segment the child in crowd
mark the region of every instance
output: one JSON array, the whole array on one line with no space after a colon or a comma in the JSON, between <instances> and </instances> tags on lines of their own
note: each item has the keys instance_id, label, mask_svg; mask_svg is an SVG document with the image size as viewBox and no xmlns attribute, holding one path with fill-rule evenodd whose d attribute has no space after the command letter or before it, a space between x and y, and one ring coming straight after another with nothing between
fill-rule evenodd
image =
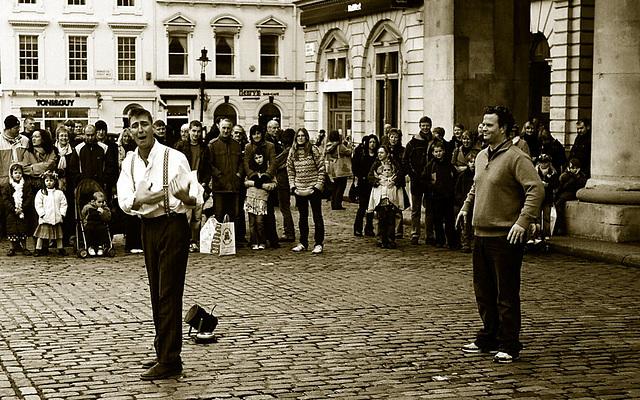
<instances>
[{"instance_id":1,"label":"child in crowd","mask_svg":"<svg viewBox=\"0 0 640 400\"><path fill-rule=\"evenodd\" d=\"M445 157L446 150L445 146L442 142L436 141L432 146L432 152L433 158L425 167L423 173L423 177L427 183L434 214L434 227L437 247L445 247L445 241L450 249L458 249L458 244L455 232L454 205L455 186L457 177L457 172L454 166L450 163L451 157Z\"/></svg>"},{"instance_id":2,"label":"child in crowd","mask_svg":"<svg viewBox=\"0 0 640 400\"><path fill-rule=\"evenodd\" d=\"M381 146L378 150L378 160L373 164L369 176L369 180L373 187L371 193L367 212L376 212L378 219L378 228L381 238L377 245L378 247L393 249L397 248L395 237L395 217L398 210L405 210L405 204L404 193L397 180L405 178L401 174L400 166L391 158L389 150L387 146Z\"/></svg>"},{"instance_id":3,"label":"child in crowd","mask_svg":"<svg viewBox=\"0 0 640 400\"><path fill-rule=\"evenodd\" d=\"M35 199L35 209L39 218L38 225L34 235L37 238L35 247L34 256L37 257L43 254L43 240L56 240L57 244L58 252L61 256L69 255L63 247L63 238L62 223L67 211L67 203L66 198L63 192L57 188L58 184L58 177L56 173L52 171L46 171L41 175L42 184L42 188L38 190Z\"/></svg>"},{"instance_id":4,"label":"child in crowd","mask_svg":"<svg viewBox=\"0 0 640 400\"><path fill-rule=\"evenodd\" d=\"M469 153L466 158L467 160L467 168L462 171L458 177L455 189L455 202L457 209L461 208L472 186L475 172L475 158L478 153ZM474 234L472 224L472 208L466 217L466 223L461 226L460 243L461 241L461 251L464 253L471 253L474 239Z\"/></svg>"},{"instance_id":5,"label":"child in crowd","mask_svg":"<svg viewBox=\"0 0 640 400\"><path fill-rule=\"evenodd\" d=\"M88 254L92 256L96 255L101 256L104 254L105 244L109 243L109 233L107 224L111 217L111 212L106 203L106 198L102 192L96 191L93 195L92 200L84 206L81 212L81 220L83 225L85 237L85 243L88 247Z\"/></svg>"},{"instance_id":6,"label":"child in crowd","mask_svg":"<svg viewBox=\"0 0 640 400\"><path fill-rule=\"evenodd\" d=\"M555 204L557 213L556 230L555 234L560 235L564 234L565 226L565 212L564 208L567 201L576 199L576 194L579 189L585 187L587 179L585 174L581 170L581 165L579 160L573 157L569 162L568 169L560 175L558 188L555 197Z\"/></svg>"},{"instance_id":7,"label":"child in crowd","mask_svg":"<svg viewBox=\"0 0 640 400\"><path fill-rule=\"evenodd\" d=\"M550 221L551 210L554 200L554 192L559 183L559 177L558 173L552 165L552 161L550 156L546 154L542 154L537 158L536 169L543 183L545 190L545 197L542 204L541 217L542 226L536 226L536 230L541 233L542 237L546 239L551 236Z\"/></svg>"},{"instance_id":8,"label":"child in crowd","mask_svg":"<svg viewBox=\"0 0 640 400\"><path fill-rule=\"evenodd\" d=\"M2 195L6 212L6 221L7 237L10 243L10 249L6 256L14 256L17 252L21 252L25 255L32 255L26 244L27 234L30 224L26 210L33 206L33 192L30 185L24 181L22 165L15 163L9 167L9 181L2 189Z\"/></svg>"},{"instance_id":9,"label":"child in crowd","mask_svg":"<svg viewBox=\"0 0 640 400\"><path fill-rule=\"evenodd\" d=\"M264 220L268 212L267 203L269 192L276 188L276 183L272 181L266 173L268 166L268 162L262 149L258 148L254 153L252 158L249 162L251 170L256 172L256 174L246 177L245 182L247 189L244 207L249 216L250 240L253 250L265 250L267 241Z\"/></svg>"}]
</instances>

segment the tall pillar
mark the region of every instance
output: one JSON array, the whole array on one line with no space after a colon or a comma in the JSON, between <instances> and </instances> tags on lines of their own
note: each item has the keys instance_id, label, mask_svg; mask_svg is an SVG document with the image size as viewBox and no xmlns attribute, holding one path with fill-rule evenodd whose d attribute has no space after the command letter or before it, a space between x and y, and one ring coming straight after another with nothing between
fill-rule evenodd
<instances>
[{"instance_id":1,"label":"tall pillar","mask_svg":"<svg viewBox=\"0 0 640 400\"><path fill-rule=\"evenodd\" d=\"M529 1L513 0L464 1L451 0L424 0L424 107L426 114L432 117L434 125L444 126L449 135L453 122L460 122L474 130L481 121L484 107L488 105L504 105L511 108L518 121L526 121L528 106L529 22L530 14Z\"/></svg>"},{"instance_id":2,"label":"tall pillar","mask_svg":"<svg viewBox=\"0 0 640 400\"><path fill-rule=\"evenodd\" d=\"M568 210L567 231L572 234L619 242L640 240L640 135L636 118L640 113L640 57L640 9L635 2L620 0L597 0L595 6L593 100L591 177L586 188L578 192L579 203L573 204L574 210Z\"/></svg>"}]
</instances>

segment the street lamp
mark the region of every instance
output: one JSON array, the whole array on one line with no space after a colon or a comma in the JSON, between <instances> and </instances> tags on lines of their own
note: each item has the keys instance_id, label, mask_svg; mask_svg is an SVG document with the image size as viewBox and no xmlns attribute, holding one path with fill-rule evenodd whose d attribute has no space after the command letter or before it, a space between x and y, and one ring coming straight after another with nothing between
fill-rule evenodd
<instances>
[{"instance_id":1,"label":"street lamp","mask_svg":"<svg viewBox=\"0 0 640 400\"><path fill-rule=\"evenodd\" d=\"M200 78L201 76L200 89L200 122L203 123L204 121L204 113L205 91L205 69L207 65L210 60L207 56L207 51L204 47L201 51L201 57L197 59L200 63L201 67L201 73Z\"/></svg>"}]
</instances>

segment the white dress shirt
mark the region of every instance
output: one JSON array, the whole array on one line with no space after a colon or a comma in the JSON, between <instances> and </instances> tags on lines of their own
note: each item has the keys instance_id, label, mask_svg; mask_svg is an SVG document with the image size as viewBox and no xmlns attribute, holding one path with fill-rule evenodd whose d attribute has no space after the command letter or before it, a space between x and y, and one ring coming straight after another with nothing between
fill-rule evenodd
<instances>
[{"instance_id":1,"label":"white dress shirt","mask_svg":"<svg viewBox=\"0 0 640 400\"><path fill-rule=\"evenodd\" d=\"M140 186L141 182L146 181L151 185L150 190L155 191L161 191L163 187L163 169L165 149L169 149L168 166L168 183L177 176L190 181L189 190L189 195L196 198L196 204L203 204L202 194L203 190L191 170L186 157L181 152L163 145L155 141L147 159L147 166L138 153L139 149L129 152L122 163L122 167L117 184L117 193L119 205L125 213L150 218L161 216L165 214L164 199L154 204L144 204L137 210L132 209L135 197L135 192ZM169 192L169 207L171 213L185 213L190 209L195 207L186 205ZM133 178L132 175L132 162L133 164Z\"/></svg>"}]
</instances>

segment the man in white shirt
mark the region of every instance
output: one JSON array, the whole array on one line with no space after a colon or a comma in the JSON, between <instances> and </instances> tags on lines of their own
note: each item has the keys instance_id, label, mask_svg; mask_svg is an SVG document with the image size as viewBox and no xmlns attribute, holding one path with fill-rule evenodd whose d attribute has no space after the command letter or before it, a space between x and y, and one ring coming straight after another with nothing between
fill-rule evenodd
<instances>
[{"instance_id":1,"label":"man in white shirt","mask_svg":"<svg viewBox=\"0 0 640 400\"><path fill-rule=\"evenodd\" d=\"M143 109L134 109L129 112L131 134L138 145L137 150L128 154L122 164L122 170L117 183L118 200L121 208L127 214L140 216L142 220L142 242L148 275L156 336L154 343L157 357L142 364L149 369L140 375L143 380L163 379L182 373L182 364L180 356L182 345L182 301L189 250L190 230L186 215L188 210L202 203L202 188L190 173L191 169L185 156L180 152L158 143L153 134L153 121L150 113Z\"/></svg>"}]
</instances>

